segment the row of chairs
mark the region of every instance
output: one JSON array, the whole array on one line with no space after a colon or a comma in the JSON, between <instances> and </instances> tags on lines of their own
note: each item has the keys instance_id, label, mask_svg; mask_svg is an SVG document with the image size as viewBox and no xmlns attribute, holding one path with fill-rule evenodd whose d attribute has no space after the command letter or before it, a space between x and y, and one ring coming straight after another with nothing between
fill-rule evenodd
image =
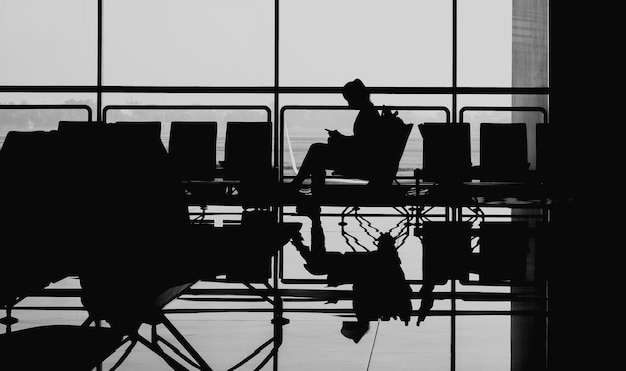
<instances>
[{"instance_id":1,"label":"row of chairs","mask_svg":"<svg viewBox=\"0 0 626 371\"><path fill-rule=\"evenodd\" d=\"M480 166L473 166L471 159L470 127L469 123L424 123L417 126L423 138L423 167L416 172L418 178L427 181L436 181L461 182L474 180L489 181L529 181L532 174L529 170L527 128L526 123L481 123L480 130ZM552 166L550 139L552 127L548 124L536 124L536 166L535 179L545 180Z\"/></svg>"},{"instance_id":2,"label":"row of chairs","mask_svg":"<svg viewBox=\"0 0 626 371\"><path fill-rule=\"evenodd\" d=\"M270 276L271 257L301 228L297 223L277 223L274 216L260 213L247 215L239 225L221 228L191 223L188 213L186 199L160 137L144 135L146 126L136 131L132 125L62 124L58 131L9 132L0 150L1 192L5 197L0 213L4 240L2 257L5 267L0 272L0 309L5 309L8 315L0 320L9 325L17 320L10 315L12 307L26 297L38 294L50 284L67 277L80 277L81 300L90 318L82 326L50 325L0 335L0 368L21 366L25 369L91 369L128 341L132 344L141 343L163 358L175 369L185 369L156 343L162 338L145 339L138 330L141 325L164 325L179 343L175 352L189 353L182 363L194 363L207 370L208 366L164 315L163 308L199 280L210 280L223 275L238 282L267 282ZM88 327L93 321L107 321L111 327Z\"/></svg>"},{"instance_id":3,"label":"row of chairs","mask_svg":"<svg viewBox=\"0 0 626 371\"><path fill-rule=\"evenodd\" d=\"M217 121L175 121L171 123L168 145L168 152L181 179L185 181L209 181L219 177L226 179L239 180L248 176L258 176L262 172L268 173L271 168L271 156L272 130L270 122L227 122L223 160L217 161ZM132 122L125 121L118 121L113 125L123 125L128 132L138 132L154 138L161 138L162 123L158 121ZM87 124L86 122L60 121L59 130L68 130Z\"/></svg>"},{"instance_id":4,"label":"row of chairs","mask_svg":"<svg viewBox=\"0 0 626 371\"><path fill-rule=\"evenodd\" d=\"M522 123L499 124L493 123L482 123L480 129L480 166L472 166L470 150L470 128L468 123L422 123L417 126L423 139L423 167L415 172L419 179L427 181L468 181L474 179L489 181L521 181L529 179L527 132L526 124ZM216 156L217 122L206 121L204 122L172 122L168 146L168 151L183 180L212 180L219 176L225 179L237 179L262 169L266 171L271 168L272 127L270 122L227 122L223 161L218 162ZM537 173L546 174L550 166L549 150L543 150L549 144L550 124L537 124ZM116 123L135 128L147 134L161 138L161 122L156 121L138 122L128 122L122 121ZM63 121L59 123L59 130L83 124L78 122Z\"/></svg>"}]
</instances>

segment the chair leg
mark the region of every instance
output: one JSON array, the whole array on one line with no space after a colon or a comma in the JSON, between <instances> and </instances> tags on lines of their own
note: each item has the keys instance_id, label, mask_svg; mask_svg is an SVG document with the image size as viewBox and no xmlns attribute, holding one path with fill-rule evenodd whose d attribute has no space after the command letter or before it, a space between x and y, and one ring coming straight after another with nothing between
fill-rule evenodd
<instances>
[{"instance_id":1,"label":"chair leg","mask_svg":"<svg viewBox=\"0 0 626 371\"><path fill-rule=\"evenodd\" d=\"M131 343L124 352L123 354L118 360L110 369L109 371L113 371L117 369L130 354L130 353L137 343L137 339L132 339L132 341L130 337L127 337L120 345L120 346L124 344L125 342L130 341Z\"/></svg>"},{"instance_id":2,"label":"chair leg","mask_svg":"<svg viewBox=\"0 0 626 371\"><path fill-rule=\"evenodd\" d=\"M209 371L212 370L208 364L204 360L200 355L178 330L163 314L161 320L161 321L166 328L192 357L200 366L200 369Z\"/></svg>"},{"instance_id":3,"label":"chair leg","mask_svg":"<svg viewBox=\"0 0 626 371\"><path fill-rule=\"evenodd\" d=\"M180 371L187 371L189 370L169 355L163 351L160 347L152 343L138 334L136 340L145 346L163 359L173 370Z\"/></svg>"}]
</instances>

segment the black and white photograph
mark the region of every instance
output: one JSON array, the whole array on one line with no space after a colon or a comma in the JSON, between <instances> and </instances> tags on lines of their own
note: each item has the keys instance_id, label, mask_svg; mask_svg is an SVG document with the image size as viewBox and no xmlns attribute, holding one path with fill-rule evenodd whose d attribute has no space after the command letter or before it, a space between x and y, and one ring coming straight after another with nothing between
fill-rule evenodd
<instances>
[{"instance_id":1,"label":"black and white photograph","mask_svg":"<svg viewBox=\"0 0 626 371\"><path fill-rule=\"evenodd\" d=\"M566 31L580 22L564 15L569 3L535 0L0 0L0 370L152 371L183 370L220 371L556 371L590 358L581 327L594 324L591 307L604 308L603 299L587 288L583 261L591 250L580 244L587 216L580 209L580 194L589 178L581 163L587 155L571 116L589 109L562 97L578 81L574 55L585 55L585 47L566 49L578 41Z\"/></svg>"}]
</instances>

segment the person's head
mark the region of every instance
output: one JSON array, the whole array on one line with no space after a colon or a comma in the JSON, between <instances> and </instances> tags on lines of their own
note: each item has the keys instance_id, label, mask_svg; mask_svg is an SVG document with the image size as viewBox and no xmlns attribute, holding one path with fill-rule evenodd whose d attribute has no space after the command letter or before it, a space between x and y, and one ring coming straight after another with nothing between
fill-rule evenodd
<instances>
[{"instance_id":1,"label":"person's head","mask_svg":"<svg viewBox=\"0 0 626 371\"><path fill-rule=\"evenodd\" d=\"M391 251L395 251L395 242L394 238L389 234L391 233L382 233L377 240L377 247L378 251L384 251L382 252Z\"/></svg>"},{"instance_id":2,"label":"person's head","mask_svg":"<svg viewBox=\"0 0 626 371\"><path fill-rule=\"evenodd\" d=\"M350 106L356 108L361 108L370 104L370 96L365 86L361 80L358 78L345 84L343 88L342 93L344 97Z\"/></svg>"}]
</instances>

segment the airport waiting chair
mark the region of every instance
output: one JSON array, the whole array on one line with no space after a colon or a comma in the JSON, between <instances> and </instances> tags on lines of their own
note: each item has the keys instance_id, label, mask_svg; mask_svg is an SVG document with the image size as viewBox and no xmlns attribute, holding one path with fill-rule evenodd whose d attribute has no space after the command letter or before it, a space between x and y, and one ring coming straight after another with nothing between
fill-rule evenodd
<instances>
[{"instance_id":1,"label":"airport waiting chair","mask_svg":"<svg viewBox=\"0 0 626 371\"><path fill-rule=\"evenodd\" d=\"M418 125L422 140L423 147L422 156L422 167L415 169L414 174L416 182L417 212L417 220L419 224L433 206L444 206L449 209L460 206L475 206L472 198L466 188L465 184L472 180L472 169L470 149L470 123L444 123L427 122Z\"/></svg>"},{"instance_id":2,"label":"airport waiting chair","mask_svg":"<svg viewBox=\"0 0 626 371\"><path fill-rule=\"evenodd\" d=\"M168 151L176 171L180 174L180 178L185 181L204 180L202 181L214 180L216 175L216 152L217 122L175 122L171 123Z\"/></svg>"},{"instance_id":3,"label":"airport waiting chair","mask_svg":"<svg viewBox=\"0 0 626 371\"><path fill-rule=\"evenodd\" d=\"M471 180L470 133L469 123L432 123L430 122L417 125L423 140L423 155L422 168L415 170L416 177L420 182L424 181L439 184L457 184Z\"/></svg>"},{"instance_id":4,"label":"airport waiting chair","mask_svg":"<svg viewBox=\"0 0 626 371\"><path fill-rule=\"evenodd\" d=\"M191 257L200 244L188 242L189 217L183 188L176 176L162 141L155 133L112 123L94 135L87 131L70 131L62 134L63 149L70 158L78 152L87 160L78 175L68 177L71 183L81 180L85 188L76 187L70 199L97 206L88 216L74 221L72 226L77 232L85 235L82 253L75 267L81 282L81 299L90 316L90 321L105 321L127 341L133 345L140 342L162 358L175 369L183 369L182 365L164 352L156 345L157 340L149 341L141 337L138 331L141 324L164 324L179 342L177 349L181 346L194 358L193 362L208 368L163 314L163 307L200 279L207 265ZM68 167L67 173L74 174L79 164L69 160L63 164ZM119 362L131 351L132 345Z\"/></svg>"},{"instance_id":5,"label":"airport waiting chair","mask_svg":"<svg viewBox=\"0 0 626 371\"><path fill-rule=\"evenodd\" d=\"M157 308L181 293L181 289L197 281L202 267L189 268L188 259L184 254L178 259L168 252L179 234L186 235L180 228L188 219L184 198L174 178L168 175L166 156L161 140L154 136L140 136L141 140L129 137L111 125L84 125L98 131L67 129L50 132L10 132L0 152L0 168L3 172L2 193L6 197L0 210L4 238L14 245L5 242L2 255L7 268L0 270L0 297L2 306L8 309L20 299L45 288L51 283L70 275L76 275L92 285L81 291L84 299L92 292L91 287L101 284L97 297L111 300L96 308L85 305L94 313L109 304L124 312L125 324L154 315L146 308ZM41 361L56 369L85 369L73 367L75 362L85 360L90 366L101 361L121 344L118 340L125 334L126 326L120 326L116 324L112 331L82 329L78 327L44 327L18 331L1 339L13 357L30 356L21 363ZM68 356L63 365L54 364L60 355ZM63 345L76 345L75 349L59 349ZM128 298L129 308L121 303ZM56 357L50 350L59 351Z\"/></svg>"},{"instance_id":6,"label":"airport waiting chair","mask_svg":"<svg viewBox=\"0 0 626 371\"><path fill-rule=\"evenodd\" d=\"M11 307L24 298L42 291L49 285L78 271L73 265L78 262L75 240L72 236L76 234L71 218L72 208L62 169L63 157L59 150L62 146L57 131L47 132L42 131L26 132L13 131L8 133L0 152L0 170L4 176L0 186L0 192L3 196L0 218L4 243L2 252L3 268L0 272L0 304L7 312L7 316L1 320L7 326L6 333L0 335L0 369L26 370L43 369L90 370L94 368L115 351L121 345L121 336L114 330L103 328L84 328L80 326L60 325L39 326L11 331L11 327L18 319L11 317Z\"/></svg>"},{"instance_id":7,"label":"airport waiting chair","mask_svg":"<svg viewBox=\"0 0 626 371\"><path fill-rule=\"evenodd\" d=\"M10 237L21 237L18 249L6 249L2 252L21 253L20 261L29 262L10 271L2 270L1 291L3 298L12 298L13 293L25 294L45 287L52 278L66 276L69 271L81 279L81 299L90 316L89 322L103 320L126 341L143 344L165 360L174 369L185 369L181 362L164 352L159 344L171 344L158 335L150 340L143 338L138 331L141 324L164 325L182 347L175 350L185 362L204 370L211 369L165 316L162 309L199 280L215 278L218 273L231 274L231 267L260 265L260 257L273 256L299 229L299 225L254 221L240 229L216 231L212 226L190 224L181 182L176 177L162 142L154 136L129 137L113 125L107 125L96 135L88 135L89 131L11 134L2 149L0 163L4 170L30 172L37 178L17 178L31 187L9 187L10 182L3 182L3 191L14 192L22 189L35 202L51 201L57 203L37 205L58 211L49 222L33 216L33 209L24 209L23 215L12 213L2 220L15 219ZM23 166L25 160L19 155L19 166L10 167L9 154L17 154L16 149L43 168L41 172ZM59 336L65 334L75 341L71 335L83 336L81 330L59 331ZM32 332L35 339L57 331L42 329ZM250 279L251 272L247 271L242 273L242 279ZM77 153L81 154L80 161L70 161ZM248 262L246 251L253 251L252 259ZM28 145L16 143L16 138L23 139ZM267 274L267 270L263 267L255 273ZM31 222L20 228L27 217ZM21 286L34 280L36 285ZM107 353L114 345L108 346L102 352ZM133 347L129 347L119 363ZM16 205L23 201L15 197ZM41 151L51 147L50 153Z\"/></svg>"},{"instance_id":8,"label":"airport waiting chair","mask_svg":"<svg viewBox=\"0 0 626 371\"><path fill-rule=\"evenodd\" d=\"M271 162L272 150L272 128L270 122L235 122L231 121L226 124L224 159L221 163L223 167L224 179L245 181L257 179L260 177L265 177L271 173L272 166Z\"/></svg>"},{"instance_id":9,"label":"airport waiting chair","mask_svg":"<svg viewBox=\"0 0 626 371\"><path fill-rule=\"evenodd\" d=\"M473 185L471 192L480 202L487 202L493 204L511 205L520 202L527 204L531 202L539 204L544 198L542 189L537 181L536 172L530 169L530 164L528 158L526 123L481 123L480 130L480 164L474 168L476 181Z\"/></svg>"},{"instance_id":10,"label":"airport waiting chair","mask_svg":"<svg viewBox=\"0 0 626 371\"><path fill-rule=\"evenodd\" d=\"M92 248L100 252L97 259L91 258L81 271L82 300L93 320L103 320L122 333L133 345L140 343L159 355L175 369L181 369L182 364L188 364L203 370L210 369L202 357L166 317L163 310L166 305L177 298L199 280L211 280L221 275L246 282L257 278L267 281L271 259L300 227L292 224L278 224L276 218L272 219L246 215L240 227L220 228L190 222L184 190L162 142L153 136L145 136L138 140L128 140L127 136L112 127L110 135L103 138L107 144L103 146L98 144L89 147L104 149L91 157L102 158L102 167L91 169L99 187L95 200L102 205L98 210L98 215L83 227L99 237ZM187 354L176 359L163 352L161 345L169 346L167 341L158 334L149 339L142 337L138 330L144 324L154 327L162 324L178 343L176 354Z\"/></svg>"},{"instance_id":11,"label":"airport waiting chair","mask_svg":"<svg viewBox=\"0 0 626 371\"><path fill-rule=\"evenodd\" d=\"M232 121L226 123L226 129L224 149L224 160L220 162L223 180L228 183L227 194L230 203L241 204L244 208L267 208L274 204L278 190L277 171L272 165L272 126L270 122L238 122Z\"/></svg>"},{"instance_id":12,"label":"airport waiting chair","mask_svg":"<svg viewBox=\"0 0 626 371\"><path fill-rule=\"evenodd\" d=\"M0 185L0 193L2 200L0 210L0 221L3 243L1 254L4 268L0 269L0 307L6 309L7 315L2 321L9 326L17 320L11 317L11 307L24 298L42 290L50 284L66 277L68 273L67 250L60 231L68 229L62 221L63 213L66 209L60 173L55 170L60 157L56 153L58 135L54 132L35 131L31 132L11 131L7 135L0 152L0 170L2 174Z\"/></svg>"},{"instance_id":13,"label":"airport waiting chair","mask_svg":"<svg viewBox=\"0 0 626 371\"><path fill-rule=\"evenodd\" d=\"M526 124L522 123L481 123L480 128L480 159L479 172L478 176L481 181L510 182L523 182L529 179L529 170Z\"/></svg>"},{"instance_id":14,"label":"airport waiting chair","mask_svg":"<svg viewBox=\"0 0 626 371\"><path fill-rule=\"evenodd\" d=\"M378 148L372 149L373 153L377 154L375 159L371 163L367 162L361 162L359 158L340 168L333 171L334 176L367 180L369 185L376 186L387 186L392 185L396 177L402 157L404 153L410 134L413 128L413 123L402 124L392 128L388 128L386 133L381 133L381 142Z\"/></svg>"}]
</instances>

